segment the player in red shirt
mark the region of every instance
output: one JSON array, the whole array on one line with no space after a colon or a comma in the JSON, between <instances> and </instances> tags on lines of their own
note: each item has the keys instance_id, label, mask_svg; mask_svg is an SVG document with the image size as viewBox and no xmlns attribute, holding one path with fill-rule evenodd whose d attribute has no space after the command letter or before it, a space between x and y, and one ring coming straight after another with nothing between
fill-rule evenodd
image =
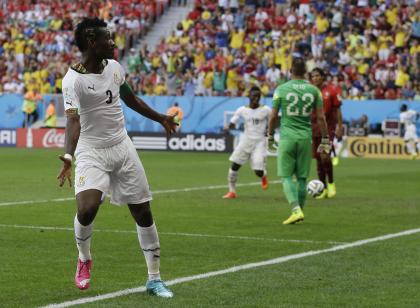
<instances>
[{"instance_id":1,"label":"player in red shirt","mask_svg":"<svg viewBox=\"0 0 420 308\"><path fill-rule=\"evenodd\" d=\"M335 135L339 141L342 136L343 129L342 122L340 91L334 85L325 83L325 74L323 70L319 68L314 68L310 75L311 82L321 90L323 99L324 111L328 128L328 132L331 143L333 142ZM312 141L313 156L317 161L317 168L319 180L323 182L325 188L321 195L317 197L317 199L332 198L336 195L336 189L333 177L333 167L330 155L324 158L326 159L321 159L321 157L317 151L317 149L321 141L321 134L316 120L316 116L312 113L312 133L313 143Z\"/></svg>"}]
</instances>

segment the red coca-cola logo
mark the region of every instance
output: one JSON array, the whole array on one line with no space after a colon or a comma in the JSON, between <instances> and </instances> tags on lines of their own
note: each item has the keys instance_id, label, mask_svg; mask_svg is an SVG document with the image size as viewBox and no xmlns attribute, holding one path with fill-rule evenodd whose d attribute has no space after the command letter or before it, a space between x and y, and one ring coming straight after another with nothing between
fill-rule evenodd
<instances>
[{"instance_id":1,"label":"red coca-cola logo","mask_svg":"<svg viewBox=\"0 0 420 308\"><path fill-rule=\"evenodd\" d=\"M55 129L50 129L43 137L42 142L42 146L46 148L56 147L60 147L60 148L64 147L65 139L65 133L63 130L59 131Z\"/></svg>"}]
</instances>

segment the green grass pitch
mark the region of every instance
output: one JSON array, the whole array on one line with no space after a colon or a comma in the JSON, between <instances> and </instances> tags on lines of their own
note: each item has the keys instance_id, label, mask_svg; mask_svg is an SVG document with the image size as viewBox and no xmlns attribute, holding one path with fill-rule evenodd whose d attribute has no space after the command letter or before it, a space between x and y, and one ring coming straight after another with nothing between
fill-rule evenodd
<instances>
[{"instance_id":1,"label":"green grass pitch","mask_svg":"<svg viewBox=\"0 0 420 308\"><path fill-rule=\"evenodd\" d=\"M227 269L236 266L325 249L338 245L413 229L420 228L420 161L398 161L343 159L335 170L337 195L335 199L319 201L309 198L305 208L305 222L294 226L284 226L280 223L291 214L279 183L271 184L266 192L257 185L238 187L238 200L221 200L227 188L216 188L227 183L228 154L140 152L152 189L155 193L151 208L160 233L161 247L161 271L163 279L170 280ZM57 158L60 150L29 150L2 148L0 152L0 307L36 307L73 300L144 286L147 270L137 239L134 223L127 208L111 206L108 201L103 205L95 221L92 249L94 261L91 288L83 293L74 287L73 280L77 251L72 230L75 207L75 201L50 201L59 198L71 198L74 192L70 187L58 188L56 177L61 163ZM171 285L176 297L168 300L151 297L142 292L84 304L88 307L420 307L420 232L333 252L311 255L280 263ZM238 183L247 184L259 181L247 165L240 170ZM275 175L275 158L270 158L268 168L270 181L280 180ZM202 189L179 192L163 192L197 187ZM31 201L31 203L5 205L5 202ZM315 167L313 163L311 179L315 177Z\"/></svg>"}]
</instances>

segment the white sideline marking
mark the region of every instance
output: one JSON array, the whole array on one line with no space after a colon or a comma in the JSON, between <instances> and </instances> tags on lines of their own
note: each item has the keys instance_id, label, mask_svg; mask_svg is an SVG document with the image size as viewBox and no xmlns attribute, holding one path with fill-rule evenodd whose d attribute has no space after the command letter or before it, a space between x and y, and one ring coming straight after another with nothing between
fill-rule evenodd
<instances>
[{"instance_id":1,"label":"white sideline marking","mask_svg":"<svg viewBox=\"0 0 420 308\"><path fill-rule=\"evenodd\" d=\"M380 236L357 241L351 243L334 246L330 248L306 252L284 256L260 262L250 263L238 266L231 267L223 270L216 271L190 276L175 279L165 282L168 286L192 281L226 274L271 265L283 263L289 261L322 254L332 252L353 248L379 241L382 241L403 236L415 234L420 232L420 228L403 231L398 233L397 233ZM61 308L94 302L102 300L114 298L135 293L145 292L145 287L138 287L90 297L80 298L80 299L53 304L41 307L42 308Z\"/></svg>"},{"instance_id":2,"label":"white sideline marking","mask_svg":"<svg viewBox=\"0 0 420 308\"><path fill-rule=\"evenodd\" d=\"M185 192L205 190L213 190L218 189L227 188L227 185L210 185L212 186L207 186L195 187L176 189L164 190L160 190L152 191L152 194L161 194L172 193ZM45 200L47 199L41 200L15 201L7 202L0 202L0 206L21 205L25 205L42 203L55 202L62 202L76 199L73 197L68 198L60 198ZM236 184L237 187L241 187L254 186L260 185L260 182L253 182L249 183L240 183ZM281 183L281 180L274 181L270 181L270 184L276 184Z\"/></svg>"},{"instance_id":3,"label":"white sideline marking","mask_svg":"<svg viewBox=\"0 0 420 308\"><path fill-rule=\"evenodd\" d=\"M0 206L19 205L23 205L39 203L56 202L60 202L73 200L76 198L72 197L70 198L61 198L46 200L47 199L41 200L32 200L22 201L8 202L4 202L0 203Z\"/></svg>"},{"instance_id":4,"label":"white sideline marking","mask_svg":"<svg viewBox=\"0 0 420 308\"><path fill-rule=\"evenodd\" d=\"M268 241L277 242L304 243L319 244L344 244L344 242L328 241L305 240L287 239L266 238L256 237L239 236L225 235L217 235L203 234L175 232L159 232L159 234L166 235L180 236L193 237L198 237L221 238L231 239L250 240ZM35 229L69 231L74 231L74 228L62 227L40 226L22 225L18 225L0 224L0 227L7 228ZM134 230L123 230L101 229L94 229L94 232L120 233L138 233Z\"/></svg>"}]
</instances>

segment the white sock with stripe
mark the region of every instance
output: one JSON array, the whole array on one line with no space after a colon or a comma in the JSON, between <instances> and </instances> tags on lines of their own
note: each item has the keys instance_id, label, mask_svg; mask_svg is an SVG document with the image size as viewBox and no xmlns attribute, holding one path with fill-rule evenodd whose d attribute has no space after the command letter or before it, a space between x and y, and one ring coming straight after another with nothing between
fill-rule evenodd
<instances>
[{"instance_id":1,"label":"white sock with stripe","mask_svg":"<svg viewBox=\"0 0 420 308\"><path fill-rule=\"evenodd\" d=\"M229 169L228 175L228 179L229 191L232 192L236 192L236 184L238 176L238 171L234 171L231 169Z\"/></svg>"},{"instance_id":2,"label":"white sock with stripe","mask_svg":"<svg viewBox=\"0 0 420 308\"><path fill-rule=\"evenodd\" d=\"M146 260L148 271L149 280L153 280L160 279L160 245L156 226L154 223L148 227L141 227L136 224L138 237L141 249L142 249Z\"/></svg>"},{"instance_id":3,"label":"white sock with stripe","mask_svg":"<svg viewBox=\"0 0 420 308\"><path fill-rule=\"evenodd\" d=\"M91 238L93 231L93 223L89 224L91 225L85 226L81 225L79 221L78 222L77 213L74 219L74 226L75 236L77 247L79 252L79 256L80 260L84 262L91 259L90 247L91 243Z\"/></svg>"}]
</instances>

